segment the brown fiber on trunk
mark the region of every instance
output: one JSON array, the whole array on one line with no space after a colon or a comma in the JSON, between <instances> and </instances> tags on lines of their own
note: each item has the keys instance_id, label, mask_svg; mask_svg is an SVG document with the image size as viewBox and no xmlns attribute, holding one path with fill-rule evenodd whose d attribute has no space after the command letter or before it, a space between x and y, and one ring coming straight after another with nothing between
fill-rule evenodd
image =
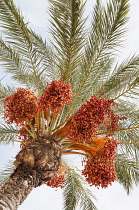
<instances>
[{"instance_id":1,"label":"brown fiber on trunk","mask_svg":"<svg viewBox=\"0 0 139 210\"><path fill-rule=\"evenodd\" d=\"M3 186L0 190L0 210L16 210L20 204L24 201L29 194L34 188L39 186L50 180L55 174L57 171L59 167L61 156L61 146L55 140L50 137L45 138L43 137L38 139L37 139L30 142L19 152L14 163L16 167L15 171L13 173L9 179Z\"/></svg>"}]
</instances>

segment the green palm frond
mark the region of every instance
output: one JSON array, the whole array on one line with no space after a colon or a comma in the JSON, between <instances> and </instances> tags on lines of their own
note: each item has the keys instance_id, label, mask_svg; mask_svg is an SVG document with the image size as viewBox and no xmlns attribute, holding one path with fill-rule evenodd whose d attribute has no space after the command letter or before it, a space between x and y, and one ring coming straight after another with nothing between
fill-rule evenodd
<instances>
[{"instance_id":1,"label":"green palm frond","mask_svg":"<svg viewBox=\"0 0 139 210\"><path fill-rule=\"evenodd\" d=\"M85 20L82 17L83 10L84 8L84 4L79 0L66 0L68 1L62 0L57 1L53 0L49 0L50 4L50 8L51 24L52 24L51 31L53 37L55 41L54 45L57 52L56 55L56 61L57 59L56 65L59 70L59 77L61 77L66 80L72 82L72 79L75 74L78 74L77 67L79 65L80 59L81 50L83 45L85 32L84 31L84 24Z\"/></svg>"},{"instance_id":2,"label":"green palm frond","mask_svg":"<svg viewBox=\"0 0 139 210\"><path fill-rule=\"evenodd\" d=\"M0 0L0 13L1 27L5 29L4 30L5 34L4 39L5 42L2 42L2 46L1 47L4 52L8 51L9 58L10 59L12 55L12 61L16 60L20 59L20 66L21 64L21 60L22 58L22 63L24 63L23 68L19 68L18 70L14 71L13 72L11 68L8 68L8 72L14 75L13 78L22 84L26 84L28 87L29 85L38 90L38 94L41 94L41 87L44 86L44 81L42 81L42 78L45 78L45 82L50 79L49 78L49 72L48 65L44 64L45 63L49 64L46 61L47 58L44 59L44 50L40 53L37 48L35 44L37 36L34 35L32 31L28 28L20 11L19 11L11 0ZM45 57L47 53L49 51L48 49L45 53ZM8 61L7 65L9 65L9 60ZM4 43L7 43L4 47ZM11 63L11 67L12 65L14 63ZM42 44L45 45L45 43ZM19 60L18 63L19 65ZM16 55L16 59L15 58Z\"/></svg>"},{"instance_id":3,"label":"green palm frond","mask_svg":"<svg viewBox=\"0 0 139 210\"><path fill-rule=\"evenodd\" d=\"M31 75L29 79L28 68L24 62L22 62L22 59L21 59L19 54L14 50L5 42L1 39L0 40L0 61L1 61L3 65L6 70L6 72L11 74L13 79L17 80L18 82L24 85L25 83L27 87L33 86L32 77Z\"/></svg>"},{"instance_id":4,"label":"green palm frond","mask_svg":"<svg viewBox=\"0 0 139 210\"><path fill-rule=\"evenodd\" d=\"M45 77L45 81L46 83L46 79L48 76L48 80L54 80L58 79L57 70L55 67L54 62L54 58L55 60L54 55L53 49L49 44L48 46L47 42L42 39L43 38L34 32L35 31L30 30L30 34L32 41L33 44L35 48L37 53L39 54L41 58L41 62L43 67L41 73L40 71L40 76L42 76L41 79L43 80Z\"/></svg>"},{"instance_id":5,"label":"green palm frond","mask_svg":"<svg viewBox=\"0 0 139 210\"><path fill-rule=\"evenodd\" d=\"M120 99L118 104L119 105L115 107L115 110L116 114L122 117L125 117L125 119L120 121L119 128L119 132L118 130L115 134L115 138L120 142L119 149L122 154L122 152L126 153L125 152L130 156L134 157L137 160L139 160L139 111L137 106L132 102L128 102Z\"/></svg>"},{"instance_id":6,"label":"green palm frond","mask_svg":"<svg viewBox=\"0 0 139 210\"><path fill-rule=\"evenodd\" d=\"M100 87L107 81L110 76L112 67L115 57L115 51L121 44L121 39L125 31L123 27L127 21L127 14L129 9L128 0L110 0L106 7L103 7L98 0L93 13L93 17L91 29L87 41L85 48L85 52L84 57L82 61L78 67L79 71L79 75L74 75L74 85L73 83L74 96L72 105L69 106L66 116L71 115L78 110L79 106L83 103L84 100L88 100L93 94L98 94L98 92L103 91L103 87L100 91Z\"/></svg>"},{"instance_id":7,"label":"green palm frond","mask_svg":"<svg viewBox=\"0 0 139 210\"><path fill-rule=\"evenodd\" d=\"M128 100L128 98L135 100L138 100L139 98L139 85L137 84L136 86L125 93L124 94L124 98L125 96ZM137 79L136 80L138 80L138 76ZM135 82L136 82L137 81L135 81Z\"/></svg>"},{"instance_id":8,"label":"green palm frond","mask_svg":"<svg viewBox=\"0 0 139 210\"><path fill-rule=\"evenodd\" d=\"M48 79L50 80L52 74L52 70L50 75L50 72L48 68L48 60L46 56L46 52L48 54L49 52L49 58L50 56L50 50L42 53L42 59L37 63L38 67L40 65L41 70L36 76L37 67L35 71L30 71L31 68L28 63L27 65L27 61L25 61L19 53L11 48L10 45L5 42L1 39L0 40L0 60L5 68L7 73L11 73L9 74L12 75L12 79L23 85L26 85L29 89L33 89L37 86L39 90L43 89ZM40 58L40 51L39 50L38 53L36 49L36 54L38 54Z\"/></svg>"},{"instance_id":9,"label":"green palm frond","mask_svg":"<svg viewBox=\"0 0 139 210\"><path fill-rule=\"evenodd\" d=\"M1 124L0 127L0 144L8 144L12 142L13 144L15 140L16 141L17 136L16 138L16 136L18 132L18 128L12 125L5 124Z\"/></svg>"},{"instance_id":10,"label":"green palm frond","mask_svg":"<svg viewBox=\"0 0 139 210\"><path fill-rule=\"evenodd\" d=\"M93 196L91 191L85 187L86 183L84 179L75 171L77 170L73 170L66 165L67 170L66 171L66 181L63 193L64 201L64 210L75 210L77 206L80 206L80 209L83 210L97 210L94 203L92 202L91 198L95 199L95 197Z\"/></svg>"},{"instance_id":11,"label":"green palm frond","mask_svg":"<svg viewBox=\"0 0 139 210\"><path fill-rule=\"evenodd\" d=\"M139 74L139 56L134 56L129 59L124 60L120 66L117 66L114 68L112 76L103 84L99 90L104 92L103 97L108 98L112 98L117 99L122 96L124 96L129 93L130 94L137 86L138 88L139 82L138 76Z\"/></svg>"},{"instance_id":12,"label":"green palm frond","mask_svg":"<svg viewBox=\"0 0 139 210\"><path fill-rule=\"evenodd\" d=\"M117 179L120 184L122 184L128 195L130 192L133 188L134 184L137 185L139 184L139 167L138 163L137 163L132 159L131 159L124 154L119 154L121 155L117 155L116 162L115 166L116 166Z\"/></svg>"},{"instance_id":13,"label":"green palm frond","mask_svg":"<svg viewBox=\"0 0 139 210\"><path fill-rule=\"evenodd\" d=\"M130 156L136 159L137 162L139 159L139 128L137 129L132 129L130 130L120 131L118 135L116 135L120 138L118 140L120 143L119 150L121 153L125 153Z\"/></svg>"},{"instance_id":14,"label":"green palm frond","mask_svg":"<svg viewBox=\"0 0 139 210\"><path fill-rule=\"evenodd\" d=\"M17 9L13 1L9 0L0 0L0 13L1 27L4 28L4 32L6 37L7 38L9 43L11 43L14 47L18 48L18 49L21 54L24 52L25 53L23 54L28 53L28 49L31 48L32 44L30 41L29 33L29 29L27 27L27 23L25 23L24 19L19 9Z\"/></svg>"},{"instance_id":15,"label":"green palm frond","mask_svg":"<svg viewBox=\"0 0 139 210\"><path fill-rule=\"evenodd\" d=\"M6 0L1 0L0 3L0 17L1 23L2 21L1 27L5 29L6 39L6 40L18 53L21 56L25 63L28 70L29 71L33 72L36 80L36 86L38 86L38 80L36 70L34 66L35 65L34 58L34 49L32 49L32 43L30 39L29 33L29 29L27 28L27 24L25 24L24 19L21 14L20 12L15 6L13 2L14 1ZM21 79L21 73L19 70L19 76ZM25 75L24 73L23 77Z\"/></svg>"},{"instance_id":16,"label":"green palm frond","mask_svg":"<svg viewBox=\"0 0 139 210\"><path fill-rule=\"evenodd\" d=\"M3 102L6 97L10 95L14 92L15 92L15 88L13 87L8 86L10 85L2 85L0 82L0 113L3 113Z\"/></svg>"},{"instance_id":17,"label":"green palm frond","mask_svg":"<svg viewBox=\"0 0 139 210\"><path fill-rule=\"evenodd\" d=\"M6 97L10 95L14 92L15 92L15 87L12 87L8 85L2 85L0 82L0 100L5 98Z\"/></svg>"},{"instance_id":18,"label":"green palm frond","mask_svg":"<svg viewBox=\"0 0 139 210\"><path fill-rule=\"evenodd\" d=\"M85 54L81 68L82 69L81 74L82 75L79 87L77 92L75 98L84 100L84 98L87 99L94 94L95 85L97 80L101 81L100 82L99 87L101 83L102 84L110 73L110 65L114 58L114 53L121 44L121 38L125 31L123 27L127 21L127 15L129 7L127 0L112 0L108 2L106 7L101 6L100 1L98 1L93 13L93 18L92 25L87 44L85 48ZM99 76L104 74L104 78Z\"/></svg>"},{"instance_id":19,"label":"green palm frond","mask_svg":"<svg viewBox=\"0 0 139 210\"><path fill-rule=\"evenodd\" d=\"M0 189L2 187L5 182L6 181L7 181L9 177L13 172L14 168L13 163L12 161L9 161L9 164L7 166L6 165L4 169L0 171Z\"/></svg>"}]
</instances>

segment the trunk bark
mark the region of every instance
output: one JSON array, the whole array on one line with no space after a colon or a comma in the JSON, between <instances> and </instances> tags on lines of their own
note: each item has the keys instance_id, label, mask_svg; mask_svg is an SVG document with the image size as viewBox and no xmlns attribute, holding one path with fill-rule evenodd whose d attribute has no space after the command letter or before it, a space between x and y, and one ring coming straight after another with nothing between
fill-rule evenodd
<instances>
[{"instance_id":1,"label":"trunk bark","mask_svg":"<svg viewBox=\"0 0 139 210\"><path fill-rule=\"evenodd\" d=\"M36 183L39 181L36 173L34 172L36 171L32 171L32 174L28 173L28 169L22 169L22 167L19 167L16 171L11 177L4 185L2 189L0 191L0 210L13 210L17 209L19 205L23 202L32 190L36 187Z\"/></svg>"},{"instance_id":2,"label":"trunk bark","mask_svg":"<svg viewBox=\"0 0 139 210\"><path fill-rule=\"evenodd\" d=\"M50 137L45 138L43 137L32 141L28 143L25 148L20 151L16 157L16 159L14 163L16 167L15 171L13 173L9 179L0 190L0 210L16 210L19 206L26 198L33 189L45 183L51 179L56 173L59 167L60 162L61 158L61 146L55 140Z\"/></svg>"}]
</instances>

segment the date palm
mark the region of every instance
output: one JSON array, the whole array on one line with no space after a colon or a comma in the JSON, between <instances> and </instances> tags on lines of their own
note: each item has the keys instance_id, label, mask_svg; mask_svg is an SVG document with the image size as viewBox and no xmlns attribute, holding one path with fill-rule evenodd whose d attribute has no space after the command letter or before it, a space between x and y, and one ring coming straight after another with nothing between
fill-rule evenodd
<instances>
[{"instance_id":1,"label":"date palm","mask_svg":"<svg viewBox=\"0 0 139 210\"><path fill-rule=\"evenodd\" d=\"M123 36L125 32L124 26L128 19L129 0L111 0L104 6L97 0L96 5L93 11L92 22L88 32L85 26L86 20L83 15L85 5L83 0L49 0L50 5L51 27L52 40L49 44L33 31L28 26L21 13L14 4L13 0L0 0L0 20L2 31L2 36L0 39L0 59L5 71L11 75L13 81L18 82L18 89L0 84L0 100L2 117L4 113L5 123L1 122L0 133L1 133L0 140L1 144L6 143L17 142L21 144L21 150L17 155L14 162L13 171L8 179L5 172L1 176L0 205L0 209L16 209L26 198L33 189L43 184L53 187L62 187L64 192L64 210L74 210L79 203L81 209L91 210L96 208L91 198L90 191L84 188L84 179L77 173L77 169L72 168L64 161L63 156L67 154L81 156L85 157L84 161L85 166L82 172L89 184L102 187L106 187L116 179L125 189L129 193L134 184L138 184L139 180L139 169L138 165L139 157L139 145L138 141L139 137L138 108L135 103L138 99L139 73L139 56L135 55L125 60L120 64L116 63L116 53L121 46ZM96 164L96 170L100 162L107 165L107 177L100 177L100 172L95 178L92 165Z\"/></svg>"}]
</instances>

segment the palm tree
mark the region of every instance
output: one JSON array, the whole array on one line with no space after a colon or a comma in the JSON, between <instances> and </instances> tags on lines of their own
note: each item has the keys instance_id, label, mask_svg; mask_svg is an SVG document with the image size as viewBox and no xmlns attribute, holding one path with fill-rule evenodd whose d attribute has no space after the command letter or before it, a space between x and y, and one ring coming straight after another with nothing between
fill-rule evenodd
<instances>
[{"instance_id":1,"label":"palm tree","mask_svg":"<svg viewBox=\"0 0 139 210\"><path fill-rule=\"evenodd\" d=\"M1 122L0 131L1 134L0 139L1 144L15 142L21 143L21 151L17 154L9 177L6 172L1 175L0 204L0 209L16 209L26 198L33 189L43 184L53 187L59 187L63 188L64 203L64 210L74 210L78 204L81 209L91 210L96 208L91 199L92 195L88 189L84 186L86 181L91 185L106 188L108 185L117 180L125 189L129 193L134 184L138 185L139 179L139 168L138 164L139 158L139 145L138 141L139 137L138 108L135 101L138 100L139 70L139 56L135 55L125 60L120 64L116 63L116 53L120 48L125 30L124 26L128 19L129 4L129 0L111 0L104 6L97 0L96 4L93 11L91 27L87 31L85 26L86 20L83 15L85 5L83 0L49 0L50 5L51 27L52 40L49 44L33 31L29 28L20 11L14 4L13 0L0 0L0 21L2 30L2 36L0 40L0 59L5 71L11 75L12 79L18 83L19 88L10 87L6 85L0 84L0 97L1 113L6 123ZM83 156L83 168L80 175L77 169L68 165L65 161L63 157L69 155Z\"/></svg>"}]
</instances>

